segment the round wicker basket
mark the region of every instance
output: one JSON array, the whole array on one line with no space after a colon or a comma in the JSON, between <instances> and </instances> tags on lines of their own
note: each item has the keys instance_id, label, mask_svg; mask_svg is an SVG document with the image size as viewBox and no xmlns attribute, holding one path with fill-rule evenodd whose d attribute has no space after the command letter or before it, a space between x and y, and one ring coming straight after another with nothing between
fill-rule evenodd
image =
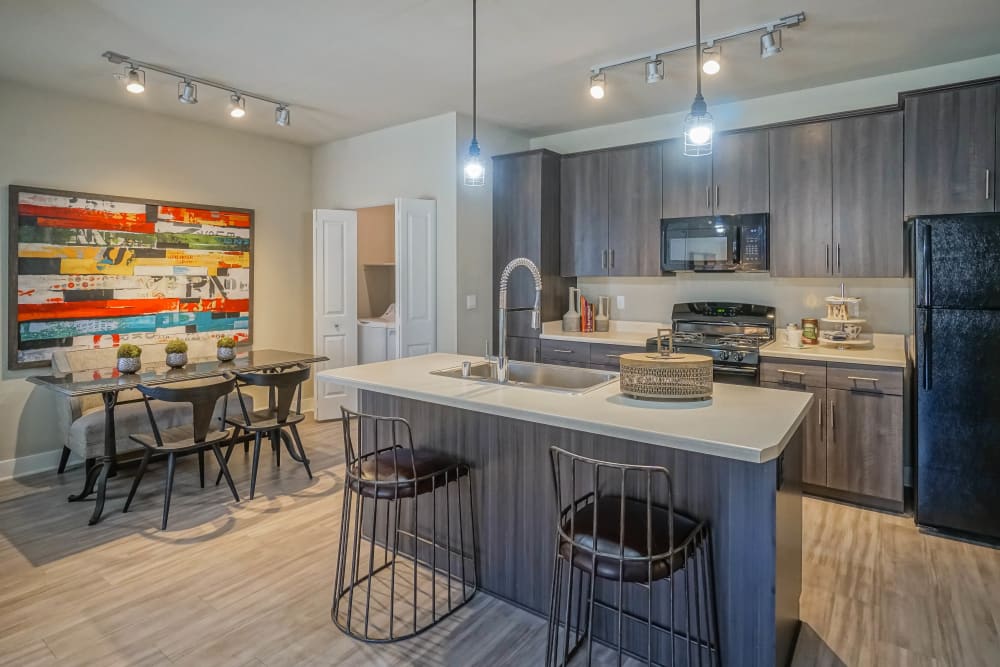
<instances>
[{"instance_id":1,"label":"round wicker basket","mask_svg":"<svg viewBox=\"0 0 1000 667\"><path fill-rule=\"evenodd\" d=\"M659 400L702 400L712 397L713 360L710 356L680 353L665 354L644 352L620 355L620 389L622 393L635 398Z\"/></svg>"}]
</instances>

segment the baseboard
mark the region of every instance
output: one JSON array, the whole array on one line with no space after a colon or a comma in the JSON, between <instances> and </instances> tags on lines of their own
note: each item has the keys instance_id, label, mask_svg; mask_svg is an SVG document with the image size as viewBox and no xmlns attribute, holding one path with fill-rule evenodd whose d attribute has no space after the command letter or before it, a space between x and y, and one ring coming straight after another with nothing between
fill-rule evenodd
<instances>
[{"instance_id":1,"label":"baseboard","mask_svg":"<svg viewBox=\"0 0 1000 667\"><path fill-rule=\"evenodd\" d=\"M302 398L302 413L308 413L306 412L313 413L315 410L315 400L314 396L309 398Z\"/></svg>"},{"instance_id":2,"label":"baseboard","mask_svg":"<svg viewBox=\"0 0 1000 667\"><path fill-rule=\"evenodd\" d=\"M49 471L57 469L62 449L58 449L36 454L0 461L0 481L12 479ZM82 464L83 459L72 453L67 465L70 466Z\"/></svg>"}]
</instances>

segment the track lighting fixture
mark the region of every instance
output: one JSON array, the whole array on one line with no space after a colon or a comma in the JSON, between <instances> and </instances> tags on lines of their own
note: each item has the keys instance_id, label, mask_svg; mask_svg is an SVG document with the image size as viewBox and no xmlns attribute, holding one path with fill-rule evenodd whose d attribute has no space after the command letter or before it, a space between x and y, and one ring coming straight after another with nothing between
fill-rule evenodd
<instances>
[{"instance_id":1,"label":"track lighting fixture","mask_svg":"<svg viewBox=\"0 0 1000 667\"><path fill-rule=\"evenodd\" d=\"M142 70L134 67L130 67L125 77L126 81L126 90L132 94L139 94L145 91L145 72Z\"/></svg>"},{"instance_id":2,"label":"track lighting fixture","mask_svg":"<svg viewBox=\"0 0 1000 667\"><path fill-rule=\"evenodd\" d=\"M485 168L480 156L481 150L477 138L477 0L473 0L472 7L472 89L473 96L472 135L465 164L463 170L464 185L469 186L483 186L485 182Z\"/></svg>"},{"instance_id":3,"label":"track lighting fixture","mask_svg":"<svg viewBox=\"0 0 1000 667\"><path fill-rule=\"evenodd\" d=\"M600 71L596 71L590 78L590 94L593 99L603 99L605 95L605 74Z\"/></svg>"},{"instance_id":4,"label":"track lighting fixture","mask_svg":"<svg viewBox=\"0 0 1000 667\"><path fill-rule=\"evenodd\" d=\"M275 123L281 127L288 127L290 123L290 108L286 102L255 93L250 93L223 83L202 78L151 63L141 61L115 52L107 51L101 56L116 65L124 65L124 72L115 73L114 77L125 81L126 90L135 94L142 93L145 89L146 70L152 71L178 79L178 101L184 104L192 105L198 103L198 84L229 93L230 103L228 109L229 115L233 118L243 118L246 114L246 97L275 105Z\"/></svg>"},{"instance_id":5,"label":"track lighting fixture","mask_svg":"<svg viewBox=\"0 0 1000 667\"><path fill-rule=\"evenodd\" d=\"M663 80L664 76L663 62L659 59L651 58L646 64L646 82L652 84Z\"/></svg>"},{"instance_id":6,"label":"track lighting fixture","mask_svg":"<svg viewBox=\"0 0 1000 667\"><path fill-rule=\"evenodd\" d=\"M244 98L238 94L234 93L230 96L229 115L233 118L243 118L246 114Z\"/></svg>"},{"instance_id":7,"label":"track lighting fixture","mask_svg":"<svg viewBox=\"0 0 1000 667\"><path fill-rule=\"evenodd\" d=\"M780 29L770 29L760 36L760 54L761 58L767 58L782 52L782 37Z\"/></svg>"},{"instance_id":8,"label":"track lighting fixture","mask_svg":"<svg viewBox=\"0 0 1000 667\"><path fill-rule=\"evenodd\" d=\"M705 74L714 75L718 73L721 69L721 44L717 45L710 41L708 45L702 50L702 70Z\"/></svg>"},{"instance_id":9,"label":"track lighting fixture","mask_svg":"<svg viewBox=\"0 0 1000 667\"><path fill-rule=\"evenodd\" d=\"M713 118L708 112L706 103L702 95L701 78L702 71L701 60L702 52L700 48L695 48L697 85L696 94L690 112L685 119L684 126L684 156L699 156L712 155L712 139L714 128ZM701 45L700 6L700 0L695 0L695 13L696 35L695 44Z\"/></svg>"},{"instance_id":10,"label":"track lighting fixture","mask_svg":"<svg viewBox=\"0 0 1000 667\"><path fill-rule=\"evenodd\" d=\"M178 83L178 101L184 104L195 104L198 102L197 95L197 88L195 84L187 80L185 80Z\"/></svg>"}]
</instances>

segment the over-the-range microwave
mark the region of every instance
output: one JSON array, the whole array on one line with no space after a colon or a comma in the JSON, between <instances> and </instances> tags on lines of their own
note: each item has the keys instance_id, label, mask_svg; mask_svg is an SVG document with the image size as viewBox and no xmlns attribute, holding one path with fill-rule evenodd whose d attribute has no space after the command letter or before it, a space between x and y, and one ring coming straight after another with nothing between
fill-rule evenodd
<instances>
[{"instance_id":1,"label":"over-the-range microwave","mask_svg":"<svg viewBox=\"0 0 1000 667\"><path fill-rule=\"evenodd\" d=\"M768 238L769 216L765 213L755 214L724 215L661 219L661 267L663 271L730 272L765 272L769 270L769 251Z\"/></svg>"}]
</instances>

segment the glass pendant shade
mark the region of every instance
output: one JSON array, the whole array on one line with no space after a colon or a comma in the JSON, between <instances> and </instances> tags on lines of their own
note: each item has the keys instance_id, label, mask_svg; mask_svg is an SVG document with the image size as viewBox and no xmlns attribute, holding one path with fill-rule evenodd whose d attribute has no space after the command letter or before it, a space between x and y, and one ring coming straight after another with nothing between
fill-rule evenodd
<instances>
[{"instance_id":1,"label":"glass pendant shade","mask_svg":"<svg viewBox=\"0 0 1000 667\"><path fill-rule=\"evenodd\" d=\"M470 144L468 155L464 167L464 184L468 186L483 186L485 183L485 168L480 157L480 149L477 141L474 139Z\"/></svg>"},{"instance_id":2,"label":"glass pendant shade","mask_svg":"<svg viewBox=\"0 0 1000 667\"><path fill-rule=\"evenodd\" d=\"M699 94L693 103L691 111L686 117L684 123L684 156L704 156L712 154L712 148L714 129L714 123L712 115L707 111L707 105Z\"/></svg>"}]
</instances>

